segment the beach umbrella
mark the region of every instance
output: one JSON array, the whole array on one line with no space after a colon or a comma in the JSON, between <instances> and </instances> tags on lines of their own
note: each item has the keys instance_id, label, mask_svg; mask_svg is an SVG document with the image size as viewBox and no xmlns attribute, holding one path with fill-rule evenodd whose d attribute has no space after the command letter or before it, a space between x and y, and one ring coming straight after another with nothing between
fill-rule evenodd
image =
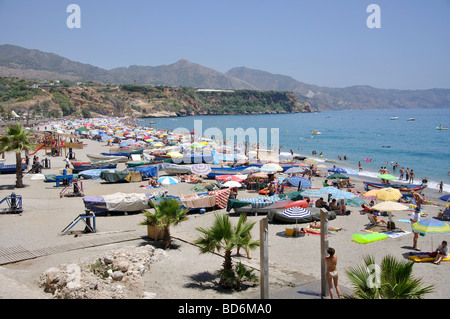
<instances>
[{"instance_id":1,"label":"beach umbrella","mask_svg":"<svg viewBox=\"0 0 450 319\"><path fill-rule=\"evenodd\" d=\"M378 200L387 201L398 201L402 196L401 192L397 189L389 187L385 188L383 188L379 190L376 194L376 196Z\"/></svg>"},{"instance_id":2,"label":"beach umbrella","mask_svg":"<svg viewBox=\"0 0 450 319\"><path fill-rule=\"evenodd\" d=\"M318 166L317 164L317 168L322 169L323 168L327 168L327 166L323 164L319 164Z\"/></svg>"},{"instance_id":3,"label":"beach umbrella","mask_svg":"<svg viewBox=\"0 0 450 319\"><path fill-rule=\"evenodd\" d=\"M372 209L379 211L386 211L390 212L393 211L397 211L408 210L408 208L406 205L399 203L395 201L384 201L372 206Z\"/></svg>"},{"instance_id":4,"label":"beach umbrella","mask_svg":"<svg viewBox=\"0 0 450 319\"><path fill-rule=\"evenodd\" d=\"M348 179L350 178L344 175L339 173L334 173L336 174L333 174L327 177L327 179Z\"/></svg>"},{"instance_id":5,"label":"beach umbrella","mask_svg":"<svg viewBox=\"0 0 450 319\"><path fill-rule=\"evenodd\" d=\"M307 189L302 191L301 190L301 195L304 197L316 198L320 198L324 196L324 193L320 192L320 190L318 189Z\"/></svg>"},{"instance_id":6,"label":"beach umbrella","mask_svg":"<svg viewBox=\"0 0 450 319\"><path fill-rule=\"evenodd\" d=\"M333 198L340 199L351 199L356 197L356 195L350 192L340 190L340 192L335 193L331 195Z\"/></svg>"},{"instance_id":7,"label":"beach umbrella","mask_svg":"<svg viewBox=\"0 0 450 319\"><path fill-rule=\"evenodd\" d=\"M392 221L392 211L397 211L408 210L408 207L402 204L395 201L385 201L372 206L373 211L374 210L381 211L387 211L389 214L389 221Z\"/></svg>"},{"instance_id":8,"label":"beach umbrella","mask_svg":"<svg viewBox=\"0 0 450 319\"><path fill-rule=\"evenodd\" d=\"M300 183L301 187L302 188L308 188L312 186L312 182L307 179L303 177L298 176L294 176L287 179L288 181L292 186L297 187L298 187Z\"/></svg>"},{"instance_id":9,"label":"beach umbrella","mask_svg":"<svg viewBox=\"0 0 450 319\"><path fill-rule=\"evenodd\" d=\"M328 169L328 172L340 173L344 173L347 171L344 168L334 167L330 169Z\"/></svg>"},{"instance_id":10,"label":"beach umbrella","mask_svg":"<svg viewBox=\"0 0 450 319\"><path fill-rule=\"evenodd\" d=\"M290 168L285 171L286 174L289 174L300 173L304 171L304 167L298 166L294 166Z\"/></svg>"},{"instance_id":11,"label":"beach umbrella","mask_svg":"<svg viewBox=\"0 0 450 319\"><path fill-rule=\"evenodd\" d=\"M342 191L339 190L339 189L333 186L327 186L322 188L321 187L320 192L323 194L337 194Z\"/></svg>"},{"instance_id":12,"label":"beach umbrella","mask_svg":"<svg viewBox=\"0 0 450 319\"><path fill-rule=\"evenodd\" d=\"M411 226L413 230L422 234L445 234L450 232L450 225L449 225L443 221L435 219L424 219L412 224ZM435 249L434 248L433 243L433 238L431 235L431 250Z\"/></svg>"},{"instance_id":13,"label":"beach umbrella","mask_svg":"<svg viewBox=\"0 0 450 319\"><path fill-rule=\"evenodd\" d=\"M225 187L231 188L236 187L240 187L242 186L241 183L240 183L236 181L228 181L222 185Z\"/></svg>"},{"instance_id":14,"label":"beach umbrella","mask_svg":"<svg viewBox=\"0 0 450 319\"><path fill-rule=\"evenodd\" d=\"M243 180L244 179L236 175L217 175L215 179L219 181L231 181L242 182Z\"/></svg>"},{"instance_id":15,"label":"beach umbrella","mask_svg":"<svg viewBox=\"0 0 450 319\"><path fill-rule=\"evenodd\" d=\"M360 174L356 171L352 169L345 169L345 173L344 171L345 174L354 175L358 175Z\"/></svg>"},{"instance_id":16,"label":"beach umbrella","mask_svg":"<svg viewBox=\"0 0 450 319\"><path fill-rule=\"evenodd\" d=\"M380 174L382 175L378 175L377 177L382 179L385 180L392 180L396 179L396 177L390 174Z\"/></svg>"},{"instance_id":17,"label":"beach umbrella","mask_svg":"<svg viewBox=\"0 0 450 319\"><path fill-rule=\"evenodd\" d=\"M211 168L209 165L205 164L196 164L191 167L191 172L195 174L202 175L206 175L210 173L211 172Z\"/></svg>"},{"instance_id":18,"label":"beach umbrella","mask_svg":"<svg viewBox=\"0 0 450 319\"><path fill-rule=\"evenodd\" d=\"M264 165L260 168L260 171L265 172L272 172L283 171L283 169L280 165L273 163L269 163Z\"/></svg>"},{"instance_id":19,"label":"beach umbrella","mask_svg":"<svg viewBox=\"0 0 450 319\"><path fill-rule=\"evenodd\" d=\"M294 219L297 227L297 220L309 217L312 215L310 211L306 209L301 207L294 206L292 207L286 208L282 213L281 215L287 218Z\"/></svg>"},{"instance_id":20,"label":"beach umbrella","mask_svg":"<svg viewBox=\"0 0 450 319\"><path fill-rule=\"evenodd\" d=\"M170 185L177 184L178 182L178 180L172 177L169 176L165 176L160 178L157 180L160 184L166 185Z\"/></svg>"},{"instance_id":21,"label":"beach umbrella","mask_svg":"<svg viewBox=\"0 0 450 319\"><path fill-rule=\"evenodd\" d=\"M439 199L445 201L450 202L450 194L449 194L439 197Z\"/></svg>"},{"instance_id":22,"label":"beach umbrella","mask_svg":"<svg viewBox=\"0 0 450 319\"><path fill-rule=\"evenodd\" d=\"M307 159L303 160L304 163L312 165L313 164L317 164L317 161L315 159L311 158L305 158Z\"/></svg>"}]
</instances>

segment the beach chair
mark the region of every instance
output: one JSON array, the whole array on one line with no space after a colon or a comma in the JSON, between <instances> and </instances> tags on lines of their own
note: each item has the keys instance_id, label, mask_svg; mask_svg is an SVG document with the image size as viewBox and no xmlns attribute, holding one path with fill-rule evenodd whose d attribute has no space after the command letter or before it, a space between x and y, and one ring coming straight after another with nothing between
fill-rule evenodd
<instances>
[{"instance_id":1,"label":"beach chair","mask_svg":"<svg viewBox=\"0 0 450 319\"><path fill-rule=\"evenodd\" d=\"M369 220L372 226L375 226L379 224L380 223L377 223L372 215L373 214L368 213L370 214L367 214Z\"/></svg>"}]
</instances>

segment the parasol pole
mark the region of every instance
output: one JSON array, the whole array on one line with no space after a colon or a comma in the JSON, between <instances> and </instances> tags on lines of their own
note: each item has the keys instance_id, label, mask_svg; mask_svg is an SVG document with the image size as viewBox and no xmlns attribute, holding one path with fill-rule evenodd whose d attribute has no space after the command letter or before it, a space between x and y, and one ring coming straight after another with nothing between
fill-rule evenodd
<instances>
[{"instance_id":1,"label":"parasol pole","mask_svg":"<svg viewBox=\"0 0 450 319\"><path fill-rule=\"evenodd\" d=\"M268 256L268 221L267 217L260 220L260 279L260 295L261 299L269 299L269 279Z\"/></svg>"},{"instance_id":2,"label":"parasol pole","mask_svg":"<svg viewBox=\"0 0 450 319\"><path fill-rule=\"evenodd\" d=\"M326 252L328 248L328 240L326 239L328 234L328 222L327 218L328 212L324 208L320 208L320 220L321 230L320 234L321 240L321 277L321 293L323 297L327 297L329 293L328 288L328 284L326 278L326 261L325 263Z\"/></svg>"}]
</instances>

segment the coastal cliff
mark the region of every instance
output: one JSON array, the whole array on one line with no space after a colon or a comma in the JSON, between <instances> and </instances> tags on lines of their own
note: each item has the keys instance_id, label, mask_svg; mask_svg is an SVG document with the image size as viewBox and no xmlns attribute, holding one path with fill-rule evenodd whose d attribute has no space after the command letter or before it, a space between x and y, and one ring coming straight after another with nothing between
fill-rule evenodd
<instances>
[{"instance_id":1,"label":"coastal cliff","mask_svg":"<svg viewBox=\"0 0 450 319\"><path fill-rule=\"evenodd\" d=\"M92 82L80 83L74 83L62 81L36 81L13 78L0 78L0 112L4 118L10 117L12 111L18 114L42 115L47 117L72 116L92 117L100 115L146 117L160 117L206 115L257 114L268 114L314 112L308 102L299 100L297 96L291 92L247 90L210 90L182 87L153 86L149 85L99 85Z\"/></svg>"}]
</instances>

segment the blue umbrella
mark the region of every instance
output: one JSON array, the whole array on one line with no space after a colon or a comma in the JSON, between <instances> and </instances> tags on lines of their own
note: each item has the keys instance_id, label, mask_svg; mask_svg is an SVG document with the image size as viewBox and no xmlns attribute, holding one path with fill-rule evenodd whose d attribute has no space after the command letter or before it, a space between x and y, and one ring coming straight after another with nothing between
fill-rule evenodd
<instances>
[{"instance_id":1,"label":"blue umbrella","mask_svg":"<svg viewBox=\"0 0 450 319\"><path fill-rule=\"evenodd\" d=\"M448 195L444 195L439 198L441 200L445 201L450 202L450 194L446 194Z\"/></svg>"},{"instance_id":2,"label":"blue umbrella","mask_svg":"<svg viewBox=\"0 0 450 319\"><path fill-rule=\"evenodd\" d=\"M322 191L321 193L319 189L306 189L301 192L301 195L305 197L316 198L320 198L324 196L324 194Z\"/></svg>"},{"instance_id":3,"label":"blue umbrella","mask_svg":"<svg viewBox=\"0 0 450 319\"><path fill-rule=\"evenodd\" d=\"M177 184L178 182L178 180L172 177L169 176L165 176L160 178L157 180L160 184L166 185L170 185Z\"/></svg>"},{"instance_id":4,"label":"blue umbrella","mask_svg":"<svg viewBox=\"0 0 450 319\"><path fill-rule=\"evenodd\" d=\"M312 186L312 182L307 179L303 177L298 176L294 176L287 179L290 184L295 187L298 187L301 182L301 188L308 188Z\"/></svg>"},{"instance_id":5,"label":"blue umbrella","mask_svg":"<svg viewBox=\"0 0 450 319\"><path fill-rule=\"evenodd\" d=\"M342 168L334 167L330 169L328 169L328 172L345 173L346 171L346 170Z\"/></svg>"}]
</instances>

